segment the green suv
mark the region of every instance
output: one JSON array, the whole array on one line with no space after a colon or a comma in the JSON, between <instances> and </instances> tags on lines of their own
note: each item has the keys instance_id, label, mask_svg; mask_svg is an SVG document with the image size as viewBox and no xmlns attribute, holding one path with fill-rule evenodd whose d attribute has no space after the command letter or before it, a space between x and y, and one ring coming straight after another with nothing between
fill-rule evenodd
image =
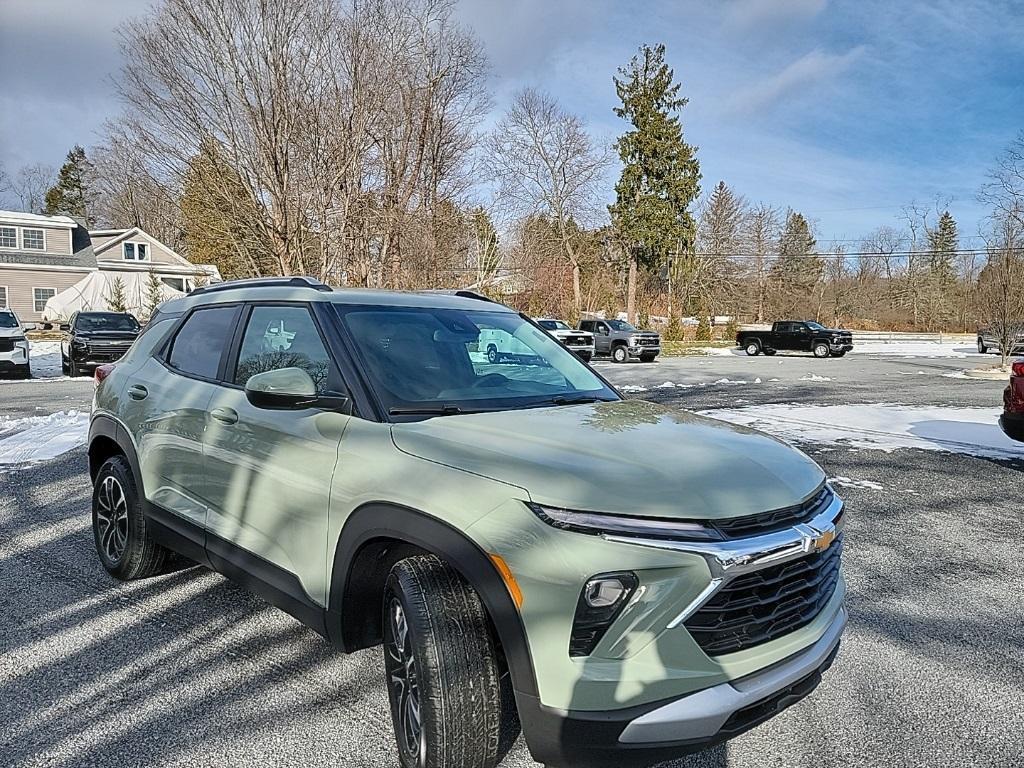
<instances>
[{"instance_id":1,"label":"green suv","mask_svg":"<svg viewBox=\"0 0 1024 768\"><path fill-rule=\"evenodd\" d=\"M477 295L333 290L305 277L219 283L163 304L123 360L99 370L89 441L95 545L104 568L122 580L156 574L171 550L237 580L349 652L381 644L398 750L404 768L470 768L496 765L518 720L533 758L549 765L651 763L718 743L761 723L811 691L836 654L846 619L841 563L843 507L814 461L770 436L659 405L621 398L616 389L527 317ZM479 340L496 332L512 336L533 353L491 363Z\"/></svg>"}]
</instances>

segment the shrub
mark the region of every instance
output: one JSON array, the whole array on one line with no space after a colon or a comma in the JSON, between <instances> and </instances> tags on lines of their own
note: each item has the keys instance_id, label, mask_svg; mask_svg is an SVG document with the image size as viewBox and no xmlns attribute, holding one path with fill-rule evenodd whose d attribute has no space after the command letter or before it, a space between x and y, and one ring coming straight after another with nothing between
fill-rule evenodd
<instances>
[{"instance_id":1,"label":"shrub","mask_svg":"<svg viewBox=\"0 0 1024 768\"><path fill-rule=\"evenodd\" d=\"M712 340L712 331L708 316L702 314L699 319L698 325L696 331L696 340L706 342Z\"/></svg>"}]
</instances>

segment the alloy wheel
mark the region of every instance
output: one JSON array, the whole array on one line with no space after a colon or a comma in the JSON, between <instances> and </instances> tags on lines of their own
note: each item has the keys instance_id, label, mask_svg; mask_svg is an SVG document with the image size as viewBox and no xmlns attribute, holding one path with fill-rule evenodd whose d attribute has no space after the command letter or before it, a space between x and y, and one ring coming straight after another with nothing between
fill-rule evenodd
<instances>
[{"instance_id":1,"label":"alloy wheel","mask_svg":"<svg viewBox=\"0 0 1024 768\"><path fill-rule=\"evenodd\" d=\"M102 481L97 495L96 514L97 535L103 552L111 563L118 563L124 554L128 538L128 503L123 487L117 478L108 474Z\"/></svg>"},{"instance_id":2,"label":"alloy wheel","mask_svg":"<svg viewBox=\"0 0 1024 768\"><path fill-rule=\"evenodd\" d=\"M386 645L386 665L396 713L396 730L400 745L413 764L420 765L424 754L423 733L421 719L418 677L410 630L402 605L397 597L391 597L388 607L389 630Z\"/></svg>"}]
</instances>

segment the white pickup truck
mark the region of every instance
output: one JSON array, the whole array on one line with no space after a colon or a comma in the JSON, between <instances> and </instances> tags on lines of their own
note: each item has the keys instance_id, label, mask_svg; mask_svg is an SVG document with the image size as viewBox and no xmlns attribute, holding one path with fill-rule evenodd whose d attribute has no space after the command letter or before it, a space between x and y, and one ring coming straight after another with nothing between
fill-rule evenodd
<instances>
[{"instance_id":1,"label":"white pickup truck","mask_svg":"<svg viewBox=\"0 0 1024 768\"><path fill-rule=\"evenodd\" d=\"M592 333L573 328L562 320L544 317L546 318L535 318L535 322L556 338L567 348L583 360L588 363L594 355L595 347L594 337Z\"/></svg>"}]
</instances>

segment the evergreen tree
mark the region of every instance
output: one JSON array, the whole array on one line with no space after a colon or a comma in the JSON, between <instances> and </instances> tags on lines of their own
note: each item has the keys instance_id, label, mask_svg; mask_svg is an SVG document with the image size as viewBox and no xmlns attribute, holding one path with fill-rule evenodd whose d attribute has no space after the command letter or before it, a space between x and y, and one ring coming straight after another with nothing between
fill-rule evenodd
<instances>
[{"instance_id":1,"label":"evergreen tree","mask_svg":"<svg viewBox=\"0 0 1024 768\"><path fill-rule=\"evenodd\" d=\"M91 215L91 197L89 189L89 180L92 170L92 166L83 147L75 145L67 154L65 163L60 168L56 184L48 190L45 196L45 206L43 212L48 215L66 214L84 219L88 226L92 226Z\"/></svg>"},{"instance_id":2,"label":"evergreen tree","mask_svg":"<svg viewBox=\"0 0 1024 768\"><path fill-rule=\"evenodd\" d=\"M947 209L941 215L935 228L928 231L929 255L929 271L935 280L946 287L955 282L956 276L954 260L959 243L957 224Z\"/></svg>"},{"instance_id":3,"label":"evergreen tree","mask_svg":"<svg viewBox=\"0 0 1024 768\"><path fill-rule=\"evenodd\" d=\"M113 312L124 312L128 311L128 301L125 284L122 278L118 276L112 282L107 302L108 309Z\"/></svg>"},{"instance_id":4,"label":"evergreen tree","mask_svg":"<svg viewBox=\"0 0 1024 768\"><path fill-rule=\"evenodd\" d=\"M699 318L695 334L696 341L712 341L712 329L707 315L702 313Z\"/></svg>"},{"instance_id":5,"label":"evergreen tree","mask_svg":"<svg viewBox=\"0 0 1024 768\"><path fill-rule=\"evenodd\" d=\"M145 301L144 312L147 319L152 318L163 299L162 290L162 284L155 272L151 271L148 274L145 292Z\"/></svg>"},{"instance_id":6,"label":"evergreen tree","mask_svg":"<svg viewBox=\"0 0 1024 768\"><path fill-rule=\"evenodd\" d=\"M680 84L674 82L674 73L664 61L665 47L659 44L653 48L646 46L613 78L621 106L614 109L616 115L630 123L631 127L614 144L624 167L616 188L616 201L609 208L613 223L625 244L629 265L627 296L627 309L631 322L635 317L637 267L657 268L664 264L670 251L690 250L694 243L695 222L688 208L699 193L700 170L695 148L684 141L678 113L688 101L679 95Z\"/></svg>"},{"instance_id":7,"label":"evergreen tree","mask_svg":"<svg viewBox=\"0 0 1024 768\"><path fill-rule=\"evenodd\" d=\"M823 263L815 251L816 243L806 219L801 213L790 210L779 243L779 254L772 266L770 275L773 289L773 302L776 315L780 318L804 319L816 316L818 308L812 304L814 290L823 275Z\"/></svg>"}]
</instances>

